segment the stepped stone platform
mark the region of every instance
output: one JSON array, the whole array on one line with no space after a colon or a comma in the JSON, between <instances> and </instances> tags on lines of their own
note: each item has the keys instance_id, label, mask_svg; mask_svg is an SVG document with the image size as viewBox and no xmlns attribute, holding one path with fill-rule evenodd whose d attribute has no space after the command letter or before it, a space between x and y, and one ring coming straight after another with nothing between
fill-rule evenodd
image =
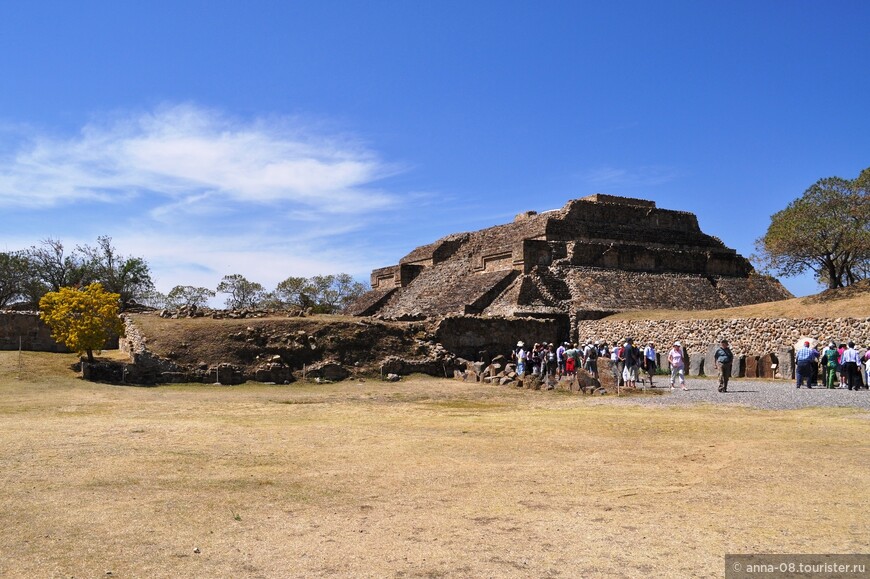
<instances>
[{"instance_id":1,"label":"stepped stone platform","mask_svg":"<svg viewBox=\"0 0 870 579\"><path fill-rule=\"evenodd\" d=\"M704 310L786 299L793 296L775 279L755 273L749 261L718 239L702 232L693 213L658 208L653 201L599 194L569 201L562 209L540 213L530 211L517 215L514 222L473 232L453 234L413 250L395 265L374 270L371 275L372 289L347 311L351 314L395 319L437 317L457 314L490 316L551 318L575 327L578 320L598 319L616 312L641 309L673 309Z\"/></svg>"}]
</instances>

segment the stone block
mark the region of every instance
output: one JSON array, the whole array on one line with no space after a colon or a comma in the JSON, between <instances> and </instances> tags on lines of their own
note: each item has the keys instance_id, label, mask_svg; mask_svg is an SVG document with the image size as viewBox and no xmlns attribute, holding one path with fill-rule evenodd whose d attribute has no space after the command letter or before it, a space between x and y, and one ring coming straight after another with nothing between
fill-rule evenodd
<instances>
[{"instance_id":1,"label":"stone block","mask_svg":"<svg viewBox=\"0 0 870 579\"><path fill-rule=\"evenodd\" d=\"M758 377L763 378L774 378L778 361L776 355L772 354L766 354L759 357L758 362Z\"/></svg>"},{"instance_id":2,"label":"stone block","mask_svg":"<svg viewBox=\"0 0 870 579\"><path fill-rule=\"evenodd\" d=\"M777 351L778 366L777 377L788 380L795 379L795 353L793 348Z\"/></svg>"},{"instance_id":3,"label":"stone block","mask_svg":"<svg viewBox=\"0 0 870 579\"><path fill-rule=\"evenodd\" d=\"M499 384L502 385L506 385L511 383L515 381L514 378L512 378L508 376L504 376L499 380Z\"/></svg>"},{"instance_id":4,"label":"stone block","mask_svg":"<svg viewBox=\"0 0 870 579\"><path fill-rule=\"evenodd\" d=\"M714 353L719 349L720 345L717 343L709 346L704 357L703 366L706 375L711 376L718 376L718 371L716 368L716 363Z\"/></svg>"},{"instance_id":5,"label":"stone block","mask_svg":"<svg viewBox=\"0 0 870 579\"><path fill-rule=\"evenodd\" d=\"M704 375L705 370L704 365L705 358L698 354L689 357L689 361L688 366L689 370L688 374L691 376L699 376Z\"/></svg>"},{"instance_id":6,"label":"stone block","mask_svg":"<svg viewBox=\"0 0 870 579\"><path fill-rule=\"evenodd\" d=\"M578 370L575 381L578 390L582 392L591 394L600 389L601 387L601 382L584 370Z\"/></svg>"},{"instance_id":7,"label":"stone block","mask_svg":"<svg viewBox=\"0 0 870 579\"><path fill-rule=\"evenodd\" d=\"M734 360L732 366L731 377L736 378L745 376L746 360L746 356L742 355L735 355Z\"/></svg>"},{"instance_id":8,"label":"stone block","mask_svg":"<svg viewBox=\"0 0 870 579\"><path fill-rule=\"evenodd\" d=\"M757 378L759 375L759 356L749 355L744 357L744 376L748 378Z\"/></svg>"},{"instance_id":9,"label":"stone block","mask_svg":"<svg viewBox=\"0 0 870 579\"><path fill-rule=\"evenodd\" d=\"M616 392L618 382L613 370L610 366L614 366L609 358L598 358L598 371L600 384L607 392Z\"/></svg>"}]
</instances>

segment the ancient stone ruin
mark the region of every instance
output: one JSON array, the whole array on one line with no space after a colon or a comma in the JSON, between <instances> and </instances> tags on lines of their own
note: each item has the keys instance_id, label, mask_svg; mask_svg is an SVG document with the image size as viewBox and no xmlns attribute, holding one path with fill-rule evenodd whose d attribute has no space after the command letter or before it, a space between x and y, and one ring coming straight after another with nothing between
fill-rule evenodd
<instances>
[{"instance_id":1,"label":"ancient stone ruin","mask_svg":"<svg viewBox=\"0 0 870 579\"><path fill-rule=\"evenodd\" d=\"M653 201L598 194L573 200L560 209L541 213L530 211L517 215L514 222L468 233L453 234L413 250L396 265L372 271L371 290L349 309L350 314L391 319L422 319L457 314L464 315L536 317L557 321L564 335L575 335L578 321L598 319L620 311L647 309L707 310L778 300L793 297L776 279L756 274L749 261L717 239L702 232L693 213L657 208Z\"/></svg>"}]
</instances>

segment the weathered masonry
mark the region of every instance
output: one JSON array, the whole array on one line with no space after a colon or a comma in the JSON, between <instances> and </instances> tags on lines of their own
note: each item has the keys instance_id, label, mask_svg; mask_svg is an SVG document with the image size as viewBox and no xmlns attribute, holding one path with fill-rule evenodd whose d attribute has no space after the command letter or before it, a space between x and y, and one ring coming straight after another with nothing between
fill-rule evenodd
<instances>
[{"instance_id":1,"label":"weathered masonry","mask_svg":"<svg viewBox=\"0 0 870 579\"><path fill-rule=\"evenodd\" d=\"M558 320L563 327L575 329L578 320L598 319L615 312L642 309L712 309L785 299L793 296L775 279L756 274L748 260L719 240L702 232L693 213L657 208L653 201L598 194L573 200L560 209L539 214L531 211L517 215L514 222L468 233L453 234L413 250L396 265L374 270L371 275L372 289L349 310L356 315L390 318L439 317L451 314L536 317Z\"/></svg>"}]
</instances>

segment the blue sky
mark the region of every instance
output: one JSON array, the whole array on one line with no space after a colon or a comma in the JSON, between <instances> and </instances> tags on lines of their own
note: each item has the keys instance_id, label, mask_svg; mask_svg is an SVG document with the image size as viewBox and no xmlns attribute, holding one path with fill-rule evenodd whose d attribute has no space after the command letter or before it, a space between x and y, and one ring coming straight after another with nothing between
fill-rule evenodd
<instances>
[{"instance_id":1,"label":"blue sky","mask_svg":"<svg viewBox=\"0 0 870 579\"><path fill-rule=\"evenodd\" d=\"M519 211L559 208L568 200L597 192L654 199L660 207L694 212L703 230L748 256L771 217L818 179L834 175L852 178L870 164L870 1L632 1L594 2L250 1L52 2L36 1L0 3L0 251L20 250L51 236L71 248L109 234L122 254L145 257L162 292L180 284L215 288L224 275L239 273L270 288L286 277L345 272L366 280L371 269L393 264L410 249L448 234L508 222ZM811 276L782 280L798 296L818 291Z\"/></svg>"}]
</instances>

